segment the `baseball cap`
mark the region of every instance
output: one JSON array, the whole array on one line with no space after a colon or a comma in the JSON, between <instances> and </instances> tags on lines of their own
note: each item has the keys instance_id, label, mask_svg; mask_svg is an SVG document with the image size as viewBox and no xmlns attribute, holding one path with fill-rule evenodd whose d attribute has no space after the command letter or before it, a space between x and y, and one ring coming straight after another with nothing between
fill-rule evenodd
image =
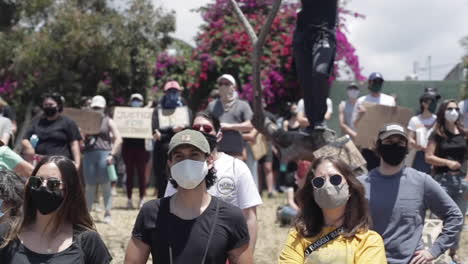
<instances>
[{"instance_id":1,"label":"baseball cap","mask_svg":"<svg viewBox=\"0 0 468 264\"><path fill-rule=\"evenodd\" d=\"M396 135L400 135L404 137L406 139L408 139L408 137L405 131L404 127L399 124L395 123L391 123L384 125L384 127L379 131L378 138L381 140L383 140L391 136Z\"/></svg>"},{"instance_id":2,"label":"baseball cap","mask_svg":"<svg viewBox=\"0 0 468 264\"><path fill-rule=\"evenodd\" d=\"M169 146L168 154L169 154L176 148L182 145L189 145L193 146L197 148L201 151L206 154L207 154L211 153L209 144L206 138L201 132L189 129L186 129L174 135L170 141Z\"/></svg>"},{"instance_id":3,"label":"baseball cap","mask_svg":"<svg viewBox=\"0 0 468 264\"><path fill-rule=\"evenodd\" d=\"M353 89L351 88L360 89L359 85L355 82L351 82L347 87L347 89Z\"/></svg>"},{"instance_id":4,"label":"baseball cap","mask_svg":"<svg viewBox=\"0 0 468 264\"><path fill-rule=\"evenodd\" d=\"M435 99L438 100L442 97L440 95L437 88L427 87L424 90L424 95L431 96Z\"/></svg>"},{"instance_id":5,"label":"baseball cap","mask_svg":"<svg viewBox=\"0 0 468 264\"><path fill-rule=\"evenodd\" d=\"M90 106L92 108L97 107L101 108L105 108L106 106L106 101L104 97L100 95L98 95L93 97Z\"/></svg>"},{"instance_id":6,"label":"baseball cap","mask_svg":"<svg viewBox=\"0 0 468 264\"><path fill-rule=\"evenodd\" d=\"M382 79L380 80L384 81L383 75L381 73L377 72L373 72L369 77L370 82L371 81L377 79Z\"/></svg>"},{"instance_id":7,"label":"baseball cap","mask_svg":"<svg viewBox=\"0 0 468 264\"><path fill-rule=\"evenodd\" d=\"M229 74L224 74L218 78L217 81L222 80L220 79L225 79L232 83L232 84L236 86L236 82L233 76Z\"/></svg>"},{"instance_id":8,"label":"baseball cap","mask_svg":"<svg viewBox=\"0 0 468 264\"><path fill-rule=\"evenodd\" d=\"M164 87L164 91L166 91L170 89L178 89L176 90L182 91L182 89L178 82L176 81L170 81L166 83Z\"/></svg>"},{"instance_id":9,"label":"baseball cap","mask_svg":"<svg viewBox=\"0 0 468 264\"><path fill-rule=\"evenodd\" d=\"M137 100L144 101L144 99L142 95L138 93L135 93L130 96L130 100L139 99Z\"/></svg>"}]
</instances>

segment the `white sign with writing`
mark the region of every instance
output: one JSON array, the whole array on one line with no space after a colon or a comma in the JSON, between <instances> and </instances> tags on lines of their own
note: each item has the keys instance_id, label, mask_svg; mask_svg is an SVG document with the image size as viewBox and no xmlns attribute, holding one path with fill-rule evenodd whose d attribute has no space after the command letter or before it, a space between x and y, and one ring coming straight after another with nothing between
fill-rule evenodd
<instances>
[{"instance_id":1,"label":"white sign with writing","mask_svg":"<svg viewBox=\"0 0 468 264\"><path fill-rule=\"evenodd\" d=\"M181 106L183 107L178 107L174 109L166 109L158 108L159 128L178 127L187 127L190 125L189 112L188 107L186 106Z\"/></svg>"},{"instance_id":2,"label":"white sign with writing","mask_svg":"<svg viewBox=\"0 0 468 264\"><path fill-rule=\"evenodd\" d=\"M152 138L152 128L151 123L153 111L153 108L144 108L122 107L116 107L114 111L114 121L118 130L123 138Z\"/></svg>"}]
</instances>

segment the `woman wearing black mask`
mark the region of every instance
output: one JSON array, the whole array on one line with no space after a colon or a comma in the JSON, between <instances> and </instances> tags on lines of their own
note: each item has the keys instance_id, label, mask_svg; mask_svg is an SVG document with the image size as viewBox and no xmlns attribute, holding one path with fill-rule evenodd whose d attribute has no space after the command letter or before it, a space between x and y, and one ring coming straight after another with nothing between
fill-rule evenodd
<instances>
[{"instance_id":1,"label":"woman wearing black mask","mask_svg":"<svg viewBox=\"0 0 468 264\"><path fill-rule=\"evenodd\" d=\"M353 173L350 167L342 161L333 157L322 157L314 162L307 177L305 185L299 192L297 198L301 211L296 221L295 228L290 231L287 242L279 258L279 264L328 263L386 263L385 251L382 239L376 232L370 230L371 220L368 206L364 194L364 188Z\"/></svg>"},{"instance_id":2,"label":"woman wearing black mask","mask_svg":"<svg viewBox=\"0 0 468 264\"><path fill-rule=\"evenodd\" d=\"M79 141L82 139L78 127L74 121L62 115L64 98L57 94L47 94L43 97L42 104L43 115L39 118L33 121L26 133L22 141L23 151L28 161L32 162L35 156L46 156L57 155L64 156L74 161L77 169L80 167L81 157Z\"/></svg>"},{"instance_id":3,"label":"woman wearing black mask","mask_svg":"<svg viewBox=\"0 0 468 264\"><path fill-rule=\"evenodd\" d=\"M90 264L99 263L108 264L112 259L105 245L95 230L93 222L87 210L81 181L72 161L64 157L52 156L45 158L39 162L26 184L22 220L16 224L11 225L6 233L0 234L1 239L0 254L0 264L23 264L38 263L61 264Z\"/></svg>"},{"instance_id":4,"label":"woman wearing black mask","mask_svg":"<svg viewBox=\"0 0 468 264\"><path fill-rule=\"evenodd\" d=\"M426 152L426 161L433 166L433 176L435 180L439 182L449 195L453 199L460 209L463 215L465 215L467 205L464 199L463 194L468 191L467 158L467 136L464 131L460 116L460 111L456 100L451 99L444 101L437 111L437 122L433 132L430 137ZM455 261L458 261L458 257L456 254L458 243L451 249L450 254Z\"/></svg>"}]
</instances>

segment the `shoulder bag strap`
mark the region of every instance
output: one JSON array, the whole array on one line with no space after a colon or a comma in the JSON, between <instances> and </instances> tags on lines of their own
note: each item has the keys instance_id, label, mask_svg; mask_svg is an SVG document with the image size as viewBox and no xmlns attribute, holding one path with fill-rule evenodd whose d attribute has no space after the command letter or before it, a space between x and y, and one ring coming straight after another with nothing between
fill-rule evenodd
<instances>
[{"instance_id":1,"label":"shoulder bag strap","mask_svg":"<svg viewBox=\"0 0 468 264\"><path fill-rule=\"evenodd\" d=\"M338 237L339 237L342 232L343 232L343 228L341 226L333 231L324 236L320 238L309 246L310 247L307 247L304 253L305 255L305 257L307 257L314 251L332 241Z\"/></svg>"},{"instance_id":2,"label":"shoulder bag strap","mask_svg":"<svg viewBox=\"0 0 468 264\"><path fill-rule=\"evenodd\" d=\"M206 259L209 248L217 223L219 216L219 200L215 198L216 200L216 208L214 220L210 231L206 247L203 258L201 264L204 264Z\"/></svg>"}]
</instances>

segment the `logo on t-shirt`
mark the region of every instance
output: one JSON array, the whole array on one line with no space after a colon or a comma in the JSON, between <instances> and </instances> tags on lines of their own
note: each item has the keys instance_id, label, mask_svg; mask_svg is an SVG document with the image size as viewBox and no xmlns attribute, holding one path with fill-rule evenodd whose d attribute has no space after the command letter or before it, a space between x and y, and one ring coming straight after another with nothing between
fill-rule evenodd
<instances>
[{"instance_id":1,"label":"logo on t-shirt","mask_svg":"<svg viewBox=\"0 0 468 264\"><path fill-rule=\"evenodd\" d=\"M227 195L232 193L236 190L236 186L233 178L229 177L224 177L220 178L217 184L217 188L219 193L223 195Z\"/></svg>"}]
</instances>

